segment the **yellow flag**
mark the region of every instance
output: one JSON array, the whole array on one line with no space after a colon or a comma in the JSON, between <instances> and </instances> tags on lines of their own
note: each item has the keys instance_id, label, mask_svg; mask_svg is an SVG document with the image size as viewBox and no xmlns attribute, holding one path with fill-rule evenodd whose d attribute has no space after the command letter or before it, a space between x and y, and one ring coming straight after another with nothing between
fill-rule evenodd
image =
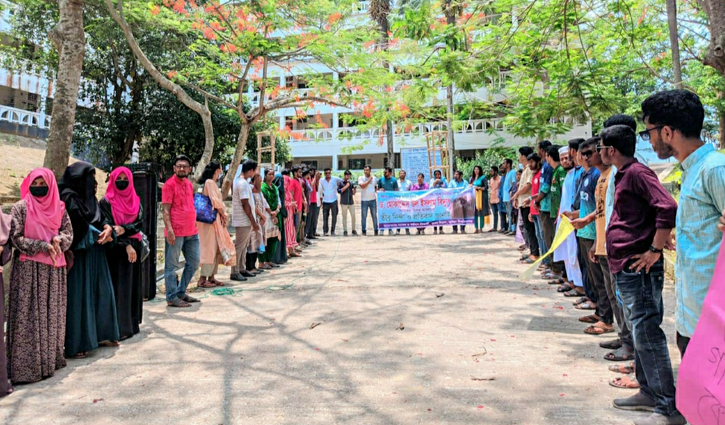
<instances>
[{"instance_id":1,"label":"yellow flag","mask_svg":"<svg viewBox=\"0 0 725 425\"><path fill-rule=\"evenodd\" d=\"M518 277L523 281L529 281L542 261L556 250L569 236L575 230L567 216L561 215L561 222L560 222L555 236L552 245L547 253L543 255Z\"/></svg>"}]
</instances>

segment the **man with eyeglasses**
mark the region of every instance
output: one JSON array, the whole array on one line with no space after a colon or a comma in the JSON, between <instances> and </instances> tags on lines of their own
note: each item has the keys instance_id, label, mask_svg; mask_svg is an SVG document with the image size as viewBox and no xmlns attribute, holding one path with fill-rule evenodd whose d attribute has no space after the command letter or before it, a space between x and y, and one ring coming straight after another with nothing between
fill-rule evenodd
<instances>
[{"instance_id":1,"label":"man with eyeglasses","mask_svg":"<svg viewBox=\"0 0 725 425\"><path fill-rule=\"evenodd\" d=\"M672 197L662 185L654 172L634 158L636 139L634 131L626 125L615 125L601 131L602 145L607 147L612 163L617 167L616 182L616 200L613 213L606 234L606 242L610 269L614 276L618 290L623 302L625 319L632 330L635 355L635 372L641 390L634 396L614 400L614 407L625 410L654 411L653 415L643 419L634 421L635 425L684 425L686 421L676 408L674 377L669 355L666 336L661 327L664 313L662 299L664 279L664 263L662 252L675 225L677 205Z\"/></svg>"},{"instance_id":2,"label":"man with eyeglasses","mask_svg":"<svg viewBox=\"0 0 725 425\"><path fill-rule=\"evenodd\" d=\"M324 236L330 235L330 230L332 236L336 236L335 232L339 208L338 205L338 185L341 179L332 176L330 168L324 168L324 178L319 183L319 188L318 192L322 194L323 210L323 230ZM330 220L330 215L332 215L331 222L331 228L328 224Z\"/></svg>"},{"instance_id":3,"label":"man with eyeglasses","mask_svg":"<svg viewBox=\"0 0 725 425\"><path fill-rule=\"evenodd\" d=\"M192 183L188 179L192 167L190 159L185 155L178 155L174 162L174 175L166 181L162 189L163 220L165 225L165 235L166 241L164 274L166 291L166 299L168 307L190 307L190 303L199 302L199 300L186 294L187 287L199 267L200 261L200 244L196 222L196 210L194 204L194 195ZM180 266L180 256L183 252L185 263L181 279L177 281L176 272Z\"/></svg>"}]
</instances>

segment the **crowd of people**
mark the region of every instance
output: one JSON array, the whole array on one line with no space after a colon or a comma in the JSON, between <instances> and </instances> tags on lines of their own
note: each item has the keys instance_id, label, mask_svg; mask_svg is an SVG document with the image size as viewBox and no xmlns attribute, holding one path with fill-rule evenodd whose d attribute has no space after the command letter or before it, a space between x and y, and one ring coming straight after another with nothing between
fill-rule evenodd
<instances>
[{"instance_id":1,"label":"crowd of people","mask_svg":"<svg viewBox=\"0 0 725 425\"><path fill-rule=\"evenodd\" d=\"M577 230L540 264L541 277L574 302L575 308L590 313L580 318L588 335L616 334L616 339L600 342L606 360L627 363L610 366L610 370L624 375L609 382L617 388L638 390L634 395L614 400L615 408L653 412L652 416L634 422L639 425L685 424L675 405L675 385L666 336L661 327L663 318L664 248L676 249L676 342L683 356L695 328L711 281L725 225L725 157L699 139L705 112L697 95L681 89L654 94L641 104L645 128L638 136L650 142L660 158L676 157L683 170L679 206L651 169L634 159L638 125L632 116L614 115L604 123L602 133L589 139L575 139L560 147L544 140L534 148L519 148L519 168L509 159L485 172L477 165L468 179L458 170L450 182L437 170L429 181L420 173L413 183L402 170L396 179L391 168L385 168L382 179L374 177L369 166L355 182L349 170L337 179L329 168L320 173L312 167L294 166L277 173L272 169L261 169L253 159L242 163L233 184L231 218L226 209L218 182L223 168L214 160L202 171L196 192L190 179L191 161L182 154L174 160L172 177L163 184L162 197L165 246L164 280L167 306L183 308L200 301L186 292L200 268L198 287L209 288L226 285L216 278L219 265L231 266L230 281L247 281L296 257L318 237L318 218L322 210L324 235L336 235L338 214L342 210L343 236L356 235L355 195L360 191L362 236L368 234L367 214L371 214L373 235L382 235L377 222L376 192L474 187L476 196L474 233L483 233L487 216L492 216L491 232L523 237L520 262L532 264L551 249L558 228L565 216ZM10 384L31 383L51 376L71 358L83 358L100 345L114 346L138 333L143 314L139 267L149 248L142 230L143 213L130 170L120 166L110 174L106 195L98 202L95 167L82 161L69 166L58 183L51 171L42 167L31 172L21 184L21 199L0 222L0 255L3 265L12 260L7 315L0 308L0 323L7 318L6 347L0 353L0 397L12 391ZM453 226L452 233L466 233L466 226ZM444 234L443 227L433 227L434 234ZM234 242L227 229L234 227Z\"/></svg>"},{"instance_id":2,"label":"crowd of people","mask_svg":"<svg viewBox=\"0 0 725 425\"><path fill-rule=\"evenodd\" d=\"M613 406L619 409L653 412L651 416L634 422L638 425L686 424L686 420L677 410L675 402L675 381L665 332L661 328L664 315L662 292L665 278L663 249L676 249L675 285L676 293L676 343L683 357L697 324L713 274L725 227L725 157L700 138L705 111L697 95L684 89L655 93L642 103L642 117L646 128L638 134L645 141L649 141L660 159L675 157L683 169L679 205L653 171L635 158L637 124L634 116L614 115L604 122L602 132L591 138L570 140L566 146L554 146L547 141L539 142L537 152L527 146L519 149L519 162L523 168L511 204L519 212L519 224L524 243L519 248L522 262L532 264L551 248L557 228L565 215L576 231L539 265L541 278L558 287L563 296L571 298L576 309L590 312L577 320L586 324L582 332L593 335L616 335L615 339L599 342L605 360L626 363L609 366L610 371L624 375L613 379L609 384L617 388L637 390L634 395L613 400Z\"/></svg>"}]
</instances>

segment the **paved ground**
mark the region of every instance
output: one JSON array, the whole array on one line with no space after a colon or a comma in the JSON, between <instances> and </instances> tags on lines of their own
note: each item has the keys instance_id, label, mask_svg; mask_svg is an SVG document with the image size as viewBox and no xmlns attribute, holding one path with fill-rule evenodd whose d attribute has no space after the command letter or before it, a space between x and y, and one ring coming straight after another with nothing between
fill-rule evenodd
<instances>
[{"instance_id":1,"label":"paved ground","mask_svg":"<svg viewBox=\"0 0 725 425\"><path fill-rule=\"evenodd\" d=\"M247 290L240 296L208 296L199 307L169 311L163 303L147 303L142 333L117 348L99 348L89 359L69 361L69 366L44 382L18 388L16 393L0 402L0 424L474 424L627 424L639 414L617 411L610 406L612 398L632 394L606 385L612 374L596 343L602 339L583 334L576 310L551 288L538 281L526 284L516 280L523 267L517 263L513 239L500 236L467 235L324 238L299 259L252 284L233 286ZM673 335L673 291L671 285L666 292L668 335ZM263 290L268 285L295 284L283 291Z\"/></svg>"}]
</instances>

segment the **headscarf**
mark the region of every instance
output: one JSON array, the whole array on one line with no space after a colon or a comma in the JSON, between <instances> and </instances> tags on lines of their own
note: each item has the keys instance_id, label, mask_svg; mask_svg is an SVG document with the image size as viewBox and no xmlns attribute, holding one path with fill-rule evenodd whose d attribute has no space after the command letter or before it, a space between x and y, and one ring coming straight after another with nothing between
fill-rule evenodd
<instances>
[{"instance_id":1,"label":"headscarf","mask_svg":"<svg viewBox=\"0 0 725 425\"><path fill-rule=\"evenodd\" d=\"M263 195L268 203L271 210L276 210L279 204L279 199L278 188L273 184L268 184L265 180L262 184L261 190Z\"/></svg>"},{"instance_id":2,"label":"headscarf","mask_svg":"<svg viewBox=\"0 0 725 425\"><path fill-rule=\"evenodd\" d=\"M61 198L65 203L68 212L73 226L74 236L74 246L87 235L89 224L101 230L103 221L100 209L95 194L95 169L91 164L84 162L77 162L67 167L63 175L59 184Z\"/></svg>"},{"instance_id":3,"label":"headscarf","mask_svg":"<svg viewBox=\"0 0 725 425\"><path fill-rule=\"evenodd\" d=\"M273 181L274 185L278 188L278 196L282 197L285 192L285 181L284 176L280 173L275 173L275 178ZM283 218L287 218L287 213L286 208L281 208L279 215Z\"/></svg>"},{"instance_id":4,"label":"headscarf","mask_svg":"<svg viewBox=\"0 0 725 425\"><path fill-rule=\"evenodd\" d=\"M105 196L111 206L111 211L115 225L124 225L132 223L137 220L139 212L140 203L140 199L135 190L132 172L126 167L120 167L113 170L109 178L108 187ZM115 184L117 179L120 174L124 174L127 178L129 182L129 186L123 190L118 189ZM141 234L137 233L129 237L140 241L142 238Z\"/></svg>"},{"instance_id":5,"label":"headscarf","mask_svg":"<svg viewBox=\"0 0 725 425\"><path fill-rule=\"evenodd\" d=\"M26 202L27 212L24 229L24 236L30 239L43 241L51 244L53 237L57 236L61 227L65 204L60 200L56 180L52 171L46 168L39 168L32 171L23 181L21 185L21 198ZM39 177L42 177L49 188L47 195L41 198L33 196L29 190L32 182ZM53 266L53 261L47 252L40 252L32 256L21 254L20 261L34 261ZM65 257L62 255L55 258L57 268L66 266Z\"/></svg>"}]
</instances>

